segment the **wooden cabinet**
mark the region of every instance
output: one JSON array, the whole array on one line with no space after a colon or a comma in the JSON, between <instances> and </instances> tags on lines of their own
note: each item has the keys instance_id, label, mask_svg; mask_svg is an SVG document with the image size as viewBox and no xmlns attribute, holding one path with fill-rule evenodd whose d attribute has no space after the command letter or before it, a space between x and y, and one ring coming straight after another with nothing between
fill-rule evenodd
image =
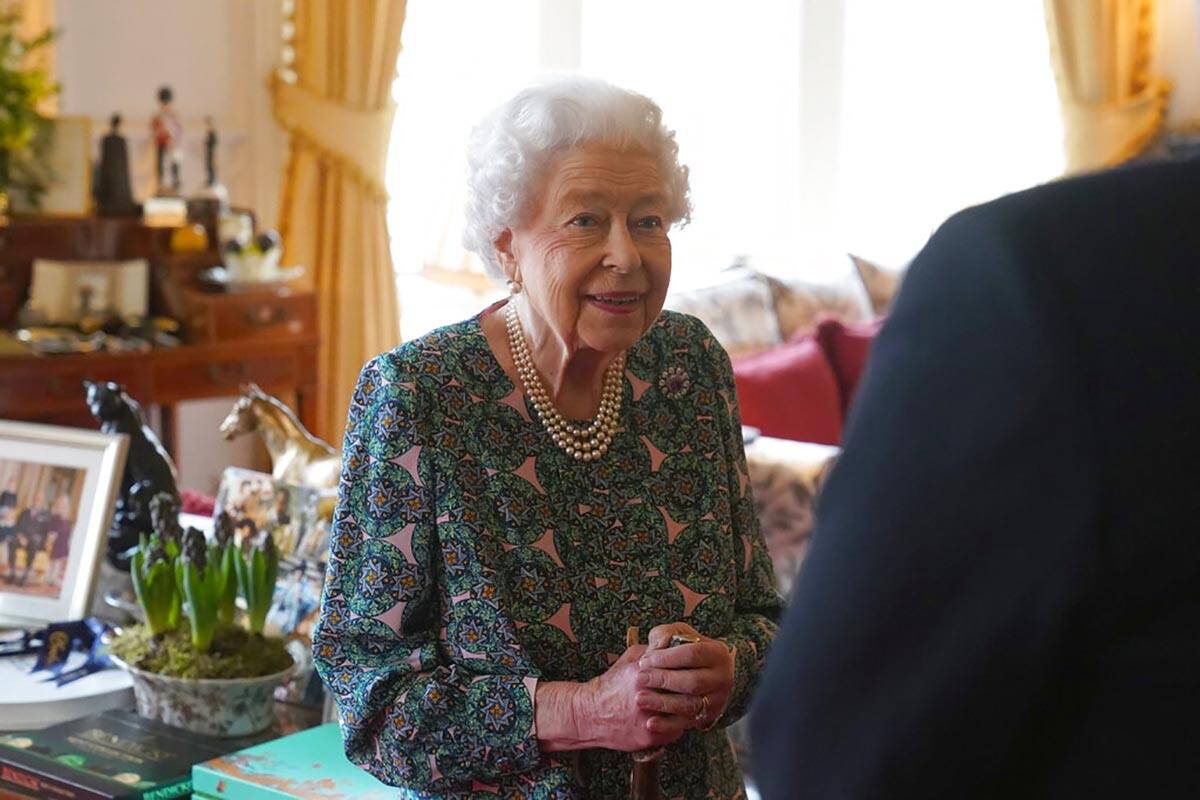
<instances>
[{"instance_id":1,"label":"wooden cabinet","mask_svg":"<svg viewBox=\"0 0 1200 800\"><path fill-rule=\"evenodd\" d=\"M142 405L161 405L167 425L164 438L169 450L175 438L171 425L173 406L186 400L236 396L243 385L252 381L271 394L296 394L298 415L307 428L315 424L317 339L310 334L286 341L248 340L156 350L148 353L94 354L44 357L38 356L0 356L0 418L95 427L85 406L83 379L120 382Z\"/></svg>"},{"instance_id":2,"label":"wooden cabinet","mask_svg":"<svg viewBox=\"0 0 1200 800\"><path fill-rule=\"evenodd\" d=\"M314 294L278 286L240 293L213 292L197 279L201 271L221 261L215 248L201 253L175 254L169 251L169 229L146 228L136 220L82 219L29 219L0 227L0 327L12 326L17 309L27 298L32 261L37 258L76 260L146 258L151 267L150 312L174 317L182 323L186 345L143 353L99 353L59 356L16 355L0 357L0 418L94 426L84 402L84 379L120 382L143 406L158 405L163 411L165 443L172 447L174 404L193 399L236 396L243 385L252 381L271 394L296 395L300 420L311 429L315 422L317 346L317 308Z\"/></svg>"},{"instance_id":3,"label":"wooden cabinet","mask_svg":"<svg viewBox=\"0 0 1200 800\"><path fill-rule=\"evenodd\" d=\"M122 384L135 397L143 395L148 387L145 374L132 359L89 355L84 357L0 359L0 418L8 418L82 410L84 393L83 384L84 380L110 380Z\"/></svg>"},{"instance_id":4,"label":"wooden cabinet","mask_svg":"<svg viewBox=\"0 0 1200 800\"><path fill-rule=\"evenodd\" d=\"M316 329L316 310L314 294L307 292L294 292L284 287L257 291L227 294L217 294L186 290L183 295L185 306L188 310L186 325L190 340L198 342L214 342L250 339L284 339L293 338Z\"/></svg>"},{"instance_id":5,"label":"wooden cabinet","mask_svg":"<svg viewBox=\"0 0 1200 800\"><path fill-rule=\"evenodd\" d=\"M299 384L303 370L299 360L299 351L252 348L239 352L224 348L214 351L208 348L212 353L200 364L190 360L166 361L156 364L153 373L157 396L166 400L237 395L247 383L254 382L263 387L295 387Z\"/></svg>"}]
</instances>

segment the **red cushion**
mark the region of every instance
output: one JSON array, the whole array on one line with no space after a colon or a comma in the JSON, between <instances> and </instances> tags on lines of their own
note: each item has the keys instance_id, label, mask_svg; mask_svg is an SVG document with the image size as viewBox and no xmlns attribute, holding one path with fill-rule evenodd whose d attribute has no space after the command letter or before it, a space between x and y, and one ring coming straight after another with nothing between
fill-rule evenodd
<instances>
[{"instance_id":1,"label":"red cushion","mask_svg":"<svg viewBox=\"0 0 1200 800\"><path fill-rule=\"evenodd\" d=\"M848 323L835 318L824 318L817 325L814 334L835 374L842 400L841 406L843 417L847 414L866 366L871 345L884 322L883 318L861 323Z\"/></svg>"},{"instance_id":2,"label":"red cushion","mask_svg":"<svg viewBox=\"0 0 1200 800\"><path fill-rule=\"evenodd\" d=\"M758 428L768 436L835 445L841 441L842 418L839 391L834 373L822 349L811 336L801 336L765 352L733 359L733 369L743 423Z\"/></svg>"},{"instance_id":3,"label":"red cushion","mask_svg":"<svg viewBox=\"0 0 1200 800\"><path fill-rule=\"evenodd\" d=\"M181 512L203 516L211 517L214 509L215 499L211 496L196 490L184 488L180 490Z\"/></svg>"}]
</instances>

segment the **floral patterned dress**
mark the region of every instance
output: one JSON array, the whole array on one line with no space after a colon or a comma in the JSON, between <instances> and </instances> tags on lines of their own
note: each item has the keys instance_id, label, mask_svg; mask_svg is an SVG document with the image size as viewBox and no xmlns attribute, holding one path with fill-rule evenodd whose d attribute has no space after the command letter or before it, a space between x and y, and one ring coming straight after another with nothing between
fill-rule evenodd
<instances>
[{"instance_id":1,"label":"floral patterned dress","mask_svg":"<svg viewBox=\"0 0 1200 800\"><path fill-rule=\"evenodd\" d=\"M734 693L720 721L708 732L690 731L666 750L660 775L664 798L742 798L741 775L724 729L743 714L782 606L753 509L729 359L700 321L666 311L628 353L620 427L607 454L596 462L575 461L555 445L495 358L476 318L448 326L375 358L364 367L352 401L321 616L313 636L316 667L340 706L347 756L408 798L628 798L631 755L610 750L541 753L534 724L534 695L537 681L586 681L604 672L624 649L627 626L637 626L643 638L657 624L682 621L736 649Z\"/></svg>"}]
</instances>

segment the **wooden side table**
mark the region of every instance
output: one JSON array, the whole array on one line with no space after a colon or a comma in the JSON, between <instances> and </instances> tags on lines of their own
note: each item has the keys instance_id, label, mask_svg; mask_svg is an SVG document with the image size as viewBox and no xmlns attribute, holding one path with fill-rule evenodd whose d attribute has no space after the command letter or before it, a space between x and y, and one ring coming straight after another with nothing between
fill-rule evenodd
<instances>
[{"instance_id":1,"label":"wooden side table","mask_svg":"<svg viewBox=\"0 0 1200 800\"><path fill-rule=\"evenodd\" d=\"M174 408L181 401L237 395L242 385L252 381L271 394L296 393L299 417L307 428L315 424L317 379L317 338L311 332L298 337L285 339L250 339L184 346L145 353L99 353L63 356L0 356L0 418L79 426L96 427L84 401L83 380L114 381L123 385L143 406L160 405L163 411L164 445L173 452L175 441Z\"/></svg>"},{"instance_id":2,"label":"wooden side table","mask_svg":"<svg viewBox=\"0 0 1200 800\"><path fill-rule=\"evenodd\" d=\"M214 291L199 280L200 272L222 261L216 247L196 253L172 253L169 246L171 229L149 228L136 219L86 219L30 218L0 226L0 328L13 326L17 310L27 297L34 259L89 260L146 259L150 266L150 313L173 317L182 324L186 345L143 353L95 353L60 356L40 356L30 353L0 355L0 418L89 427L96 426L84 403L83 380L116 381L144 406L158 405L162 410L164 444L175 453L175 406L183 401L238 395L243 384L254 382L270 394L295 395L301 422L310 429L316 422L317 366L316 295L277 284L243 292Z\"/></svg>"}]
</instances>

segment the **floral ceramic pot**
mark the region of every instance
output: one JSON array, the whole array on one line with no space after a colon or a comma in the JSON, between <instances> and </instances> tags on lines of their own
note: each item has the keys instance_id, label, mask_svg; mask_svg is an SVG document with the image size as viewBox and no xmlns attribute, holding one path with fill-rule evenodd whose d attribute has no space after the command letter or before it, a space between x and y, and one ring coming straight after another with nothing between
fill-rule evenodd
<instances>
[{"instance_id":1,"label":"floral ceramic pot","mask_svg":"<svg viewBox=\"0 0 1200 800\"><path fill-rule=\"evenodd\" d=\"M295 665L274 674L252 678L228 679L191 679L165 676L136 668L111 655L112 662L132 676L138 715L206 735L225 738L239 737L259 732L269 727L274 722L274 690L292 675Z\"/></svg>"}]
</instances>

